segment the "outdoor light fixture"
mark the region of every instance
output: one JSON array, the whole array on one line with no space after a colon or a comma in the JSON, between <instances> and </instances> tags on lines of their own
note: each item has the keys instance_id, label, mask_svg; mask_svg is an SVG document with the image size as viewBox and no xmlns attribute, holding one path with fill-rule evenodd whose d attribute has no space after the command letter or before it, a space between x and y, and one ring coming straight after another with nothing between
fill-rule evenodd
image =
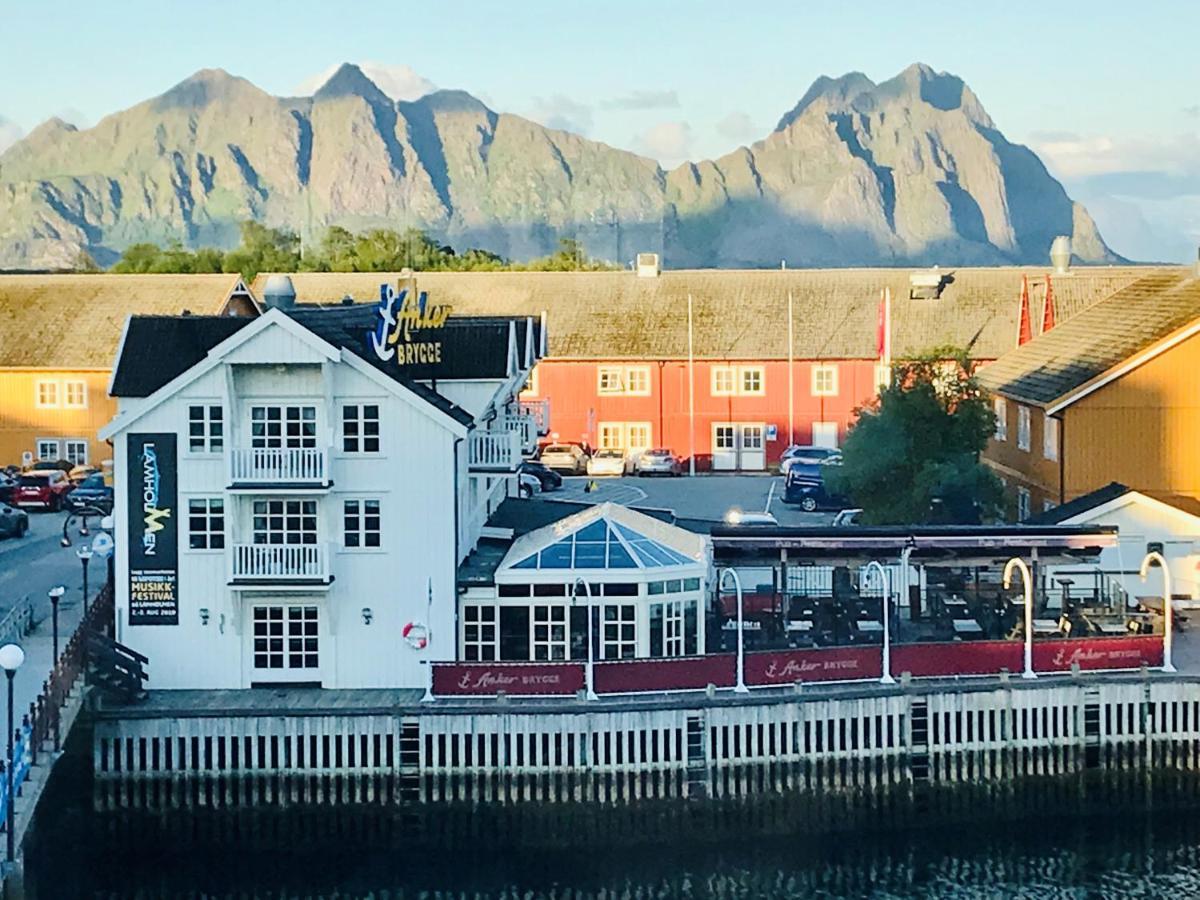
<instances>
[{"instance_id":1,"label":"outdoor light fixture","mask_svg":"<svg viewBox=\"0 0 1200 900\"><path fill-rule=\"evenodd\" d=\"M55 603L63 597L66 591L65 587L61 585L57 585L48 591L48 595L52 602Z\"/></svg>"},{"instance_id":2,"label":"outdoor light fixture","mask_svg":"<svg viewBox=\"0 0 1200 900\"><path fill-rule=\"evenodd\" d=\"M734 507L734 508L729 509L725 515L724 519L727 524L736 525L740 523L742 518L742 511L738 508Z\"/></svg>"},{"instance_id":3,"label":"outdoor light fixture","mask_svg":"<svg viewBox=\"0 0 1200 900\"><path fill-rule=\"evenodd\" d=\"M364 624L369 626L372 622L373 618L373 610L369 607L362 607L361 613Z\"/></svg>"},{"instance_id":4,"label":"outdoor light fixture","mask_svg":"<svg viewBox=\"0 0 1200 900\"><path fill-rule=\"evenodd\" d=\"M7 682L7 730L8 736L6 774L7 780L7 820L6 824L7 852L7 861L10 865L14 861L15 847L14 834L15 830L14 815L14 733L13 710L14 699L13 684L16 671L24 662L25 654L20 646L11 643L0 647L0 668L4 669Z\"/></svg>"},{"instance_id":5,"label":"outdoor light fixture","mask_svg":"<svg viewBox=\"0 0 1200 900\"><path fill-rule=\"evenodd\" d=\"M207 607L199 608L199 613L202 625L206 627L209 622L210 616L210 612Z\"/></svg>"}]
</instances>

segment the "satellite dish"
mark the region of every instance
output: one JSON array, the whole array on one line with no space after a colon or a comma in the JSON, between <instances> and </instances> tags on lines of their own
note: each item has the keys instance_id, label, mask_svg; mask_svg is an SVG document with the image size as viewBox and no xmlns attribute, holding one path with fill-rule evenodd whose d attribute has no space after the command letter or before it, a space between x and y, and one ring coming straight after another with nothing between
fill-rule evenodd
<instances>
[{"instance_id":1,"label":"satellite dish","mask_svg":"<svg viewBox=\"0 0 1200 900\"><path fill-rule=\"evenodd\" d=\"M93 553L102 558L106 558L112 554L115 544L113 538L107 533L101 532L95 536L91 545Z\"/></svg>"}]
</instances>

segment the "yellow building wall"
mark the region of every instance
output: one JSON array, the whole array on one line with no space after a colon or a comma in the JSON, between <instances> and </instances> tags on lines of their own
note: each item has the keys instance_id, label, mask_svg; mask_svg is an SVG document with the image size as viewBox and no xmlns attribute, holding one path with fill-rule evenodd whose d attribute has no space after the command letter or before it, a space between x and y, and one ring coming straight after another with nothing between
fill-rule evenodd
<instances>
[{"instance_id":1,"label":"yellow building wall","mask_svg":"<svg viewBox=\"0 0 1200 900\"><path fill-rule=\"evenodd\" d=\"M1059 461L1046 458L1044 451L1045 413L1040 407L1026 405L1030 412L1030 446L1028 451L1018 449L1018 433L1019 403L1005 398L1007 409L1007 438L1003 442L991 437L983 455L984 459L1007 484L1007 493L1010 503L1009 517L1015 516L1017 487L1026 487L1031 494L1030 513L1035 514L1042 512L1047 501L1056 506L1059 502Z\"/></svg>"},{"instance_id":2,"label":"yellow building wall","mask_svg":"<svg viewBox=\"0 0 1200 900\"><path fill-rule=\"evenodd\" d=\"M1192 337L1065 409L1066 491L1068 500L1116 480L1138 491L1200 496L1200 336Z\"/></svg>"},{"instance_id":3,"label":"yellow building wall","mask_svg":"<svg viewBox=\"0 0 1200 900\"><path fill-rule=\"evenodd\" d=\"M37 456L37 439L54 439L59 441L59 454L63 456L62 439L79 439L88 441L88 463L95 465L112 458L112 447L97 438L97 431L116 414L116 401L107 395L110 370L95 370L0 369L0 466L21 463L23 451ZM66 381L84 381L86 385L86 406L82 408L69 408L65 406ZM58 406L46 408L37 406L37 383L44 381L58 382Z\"/></svg>"}]
</instances>

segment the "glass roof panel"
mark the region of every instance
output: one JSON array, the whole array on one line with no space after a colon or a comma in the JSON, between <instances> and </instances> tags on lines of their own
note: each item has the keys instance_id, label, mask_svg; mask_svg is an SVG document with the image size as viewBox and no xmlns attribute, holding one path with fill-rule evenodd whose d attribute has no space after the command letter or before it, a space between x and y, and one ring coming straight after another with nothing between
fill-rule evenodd
<instances>
[{"instance_id":1,"label":"glass roof panel","mask_svg":"<svg viewBox=\"0 0 1200 900\"><path fill-rule=\"evenodd\" d=\"M608 568L636 568L637 564L627 550L616 541L614 539L608 546L609 551Z\"/></svg>"},{"instance_id":2,"label":"glass roof panel","mask_svg":"<svg viewBox=\"0 0 1200 900\"><path fill-rule=\"evenodd\" d=\"M536 569L538 566L538 556L536 553L512 565L512 568L517 569Z\"/></svg>"},{"instance_id":3,"label":"glass roof panel","mask_svg":"<svg viewBox=\"0 0 1200 900\"><path fill-rule=\"evenodd\" d=\"M575 556L574 567L579 568L605 568L606 556L606 547L604 543L577 543L575 547Z\"/></svg>"},{"instance_id":4,"label":"glass roof panel","mask_svg":"<svg viewBox=\"0 0 1200 900\"><path fill-rule=\"evenodd\" d=\"M572 564L571 542L569 538L542 549L540 556L540 569L561 569L570 568Z\"/></svg>"},{"instance_id":5,"label":"glass roof panel","mask_svg":"<svg viewBox=\"0 0 1200 900\"><path fill-rule=\"evenodd\" d=\"M586 526L575 534L575 540L578 542L604 542L608 536L608 529L604 520L598 520Z\"/></svg>"}]
</instances>

